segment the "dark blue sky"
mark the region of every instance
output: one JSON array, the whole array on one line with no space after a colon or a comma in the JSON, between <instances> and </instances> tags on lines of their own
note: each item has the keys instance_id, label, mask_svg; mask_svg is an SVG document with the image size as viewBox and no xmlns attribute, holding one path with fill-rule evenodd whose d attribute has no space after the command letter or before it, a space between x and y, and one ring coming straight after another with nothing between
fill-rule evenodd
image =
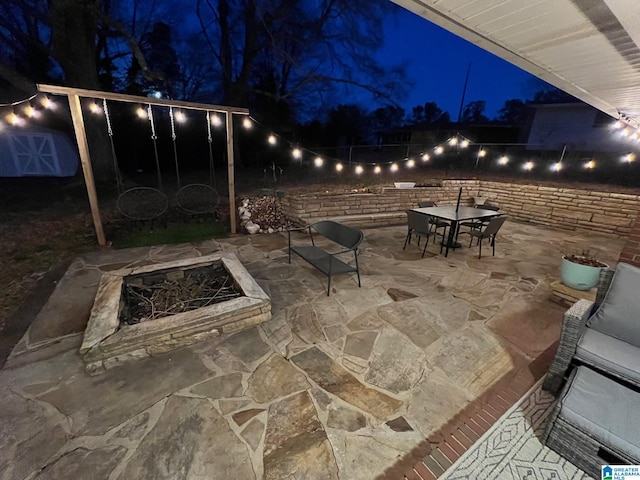
<instances>
[{"instance_id":1,"label":"dark blue sky","mask_svg":"<svg viewBox=\"0 0 640 480\"><path fill-rule=\"evenodd\" d=\"M513 65L399 6L393 5L398 14L389 17L384 27L385 44L378 56L382 64L395 64L406 61L408 78L414 83L406 100L398 103L410 114L412 107L430 101L436 102L440 108L449 112L452 120L457 119L464 82L469 62L471 62L471 70L464 104L476 100L486 100L485 115L492 119L507 99L518 98L525 99L530 98L540 85L533 80L533 76Z\"/></svg>"}]
</instances>

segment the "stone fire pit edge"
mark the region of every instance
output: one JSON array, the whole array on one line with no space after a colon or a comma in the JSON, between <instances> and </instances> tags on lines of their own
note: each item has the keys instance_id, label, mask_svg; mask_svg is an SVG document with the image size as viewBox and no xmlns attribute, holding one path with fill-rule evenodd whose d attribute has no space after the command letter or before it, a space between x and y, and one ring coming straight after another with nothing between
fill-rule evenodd
<instances>
[{"instance_id":1,"label":"stone fire pit edge","mask_svg":"<svg viewBox=\"0 0 640 480\"><path fill-rule=\"evenodd\" d=\"M95 375L120 364L160 354L220 335L235 332L269 320L271 316L271 302L269 297L253 278L233 253L217 253L211 255L107 272L102 275L80 350L86 362L86 372ZM120 328L120 311L123 301L121 296L126 276L170 270L189 269L208 265L220 261L233 280L237 288L243 292L244 296L198 309Z\"/></svg>"}]
</instances>

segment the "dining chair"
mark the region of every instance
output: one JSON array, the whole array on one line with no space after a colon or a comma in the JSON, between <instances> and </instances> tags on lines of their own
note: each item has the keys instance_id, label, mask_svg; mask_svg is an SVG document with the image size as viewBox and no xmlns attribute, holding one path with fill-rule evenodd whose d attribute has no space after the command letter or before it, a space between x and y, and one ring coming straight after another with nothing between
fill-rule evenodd
<instances>
[{"instance_id":1,"label":"dining chair","mask_svg":"<svg viewBox=\"0 0 640 480\"><path fill-rule=\"evenodd\" d=\"M480 229L488 223L490 219L472 219L474 220L464 221L459 223L458 235L461 233L467 234L471 231ZM474 205L474 208L477 208L486 210L499 211L500 207L496 205L486 203L481 205ZM470 229L467 231L460 231L460 227L466 227Z\"/></svg>"},{"instance_id":2,"label":"dining chair","mask_svg":"<svg viewBox=\"0 0 640 480\"><path fill-rule=\"evenodd\" d=\"M470 242L469 247L471 247L474 238L477 238L477 242L479 246L479 259L481 258L482 242L485 238L488 238L492 247L493 256L495 256L495 237L507 218L506 216L492 217L483 229L475 229L468 232L470 236Z\"/></svg>"},{"instance_id":3,"label":"dining chair","mask_svg":"<svg viewBox=\"0 0 640 480\"><path fill-rule=\"evenodd\" d=\"M426 239L422 254L423 258L429 241L429 237L435 237L436 235L435 229L432 229L434 225L431 217L409 210L406 211L407 217L407 223L408 229L403 248L403 250L406 249L407 244L410 244L412 235L418 236L418 246L420 243L420 238L424 236ZM441 246L441 253L442 251L442 244Z\"/></svg>"},{"instance_id":4,"label":"dining chair","mask_svg":"<svg viewBox=\"0 0 640 480\"><path fill-rule=\"evenodd\" d=\"M436 234L438 229L443 229L443 233L439 234L443 237L443 242L446 234L446 229L451 226L450 222L430 216L430 220L433 225L435 225ZM433 207L437 207L437 203L433 201L418 201L418 207L421 208Z\"/></svg>"}]
</instances>

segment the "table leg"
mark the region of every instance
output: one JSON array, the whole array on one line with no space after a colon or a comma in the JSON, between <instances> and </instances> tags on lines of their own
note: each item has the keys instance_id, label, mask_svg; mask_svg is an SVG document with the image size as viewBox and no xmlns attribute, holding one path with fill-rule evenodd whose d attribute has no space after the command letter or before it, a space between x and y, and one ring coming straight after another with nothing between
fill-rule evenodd
<instances>
[{"instance_id":1,"label":"table leg","mask_svg":"<svg viewBox=\"0 0 640 480\"><path fill-rule=\"evenodd\" d=\"M449 228L449 233L448 238L446 243L445 256L447 258L450 246L455 249L456 245L455 241L457 233L458 227L458 222L456 221L451 221L451 225Z\"/></svg>"}]
</instances>

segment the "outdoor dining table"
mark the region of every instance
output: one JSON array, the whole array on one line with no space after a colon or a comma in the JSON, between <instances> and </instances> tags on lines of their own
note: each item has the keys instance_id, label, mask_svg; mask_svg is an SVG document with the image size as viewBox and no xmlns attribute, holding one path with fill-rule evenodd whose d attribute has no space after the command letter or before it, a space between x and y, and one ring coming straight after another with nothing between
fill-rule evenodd
<instances>
[{"instance_id":1,"label":"outdoor dining table","mask_svg":"<svg viewBox=\"0 0 640 480\"><path fill-rule=\"evenodd\" d=\"M453 206L444 206L417 208L411 210L415 212L451 222L448 238L445 244L445 257L448 256L449 248L456 248L459 246L456 242L458 231L459 222L469 220L490 218L503 215L503 213L492 210L487 210L480 208L464 206L457 207Z\"/></svg>"}]
</instances>

